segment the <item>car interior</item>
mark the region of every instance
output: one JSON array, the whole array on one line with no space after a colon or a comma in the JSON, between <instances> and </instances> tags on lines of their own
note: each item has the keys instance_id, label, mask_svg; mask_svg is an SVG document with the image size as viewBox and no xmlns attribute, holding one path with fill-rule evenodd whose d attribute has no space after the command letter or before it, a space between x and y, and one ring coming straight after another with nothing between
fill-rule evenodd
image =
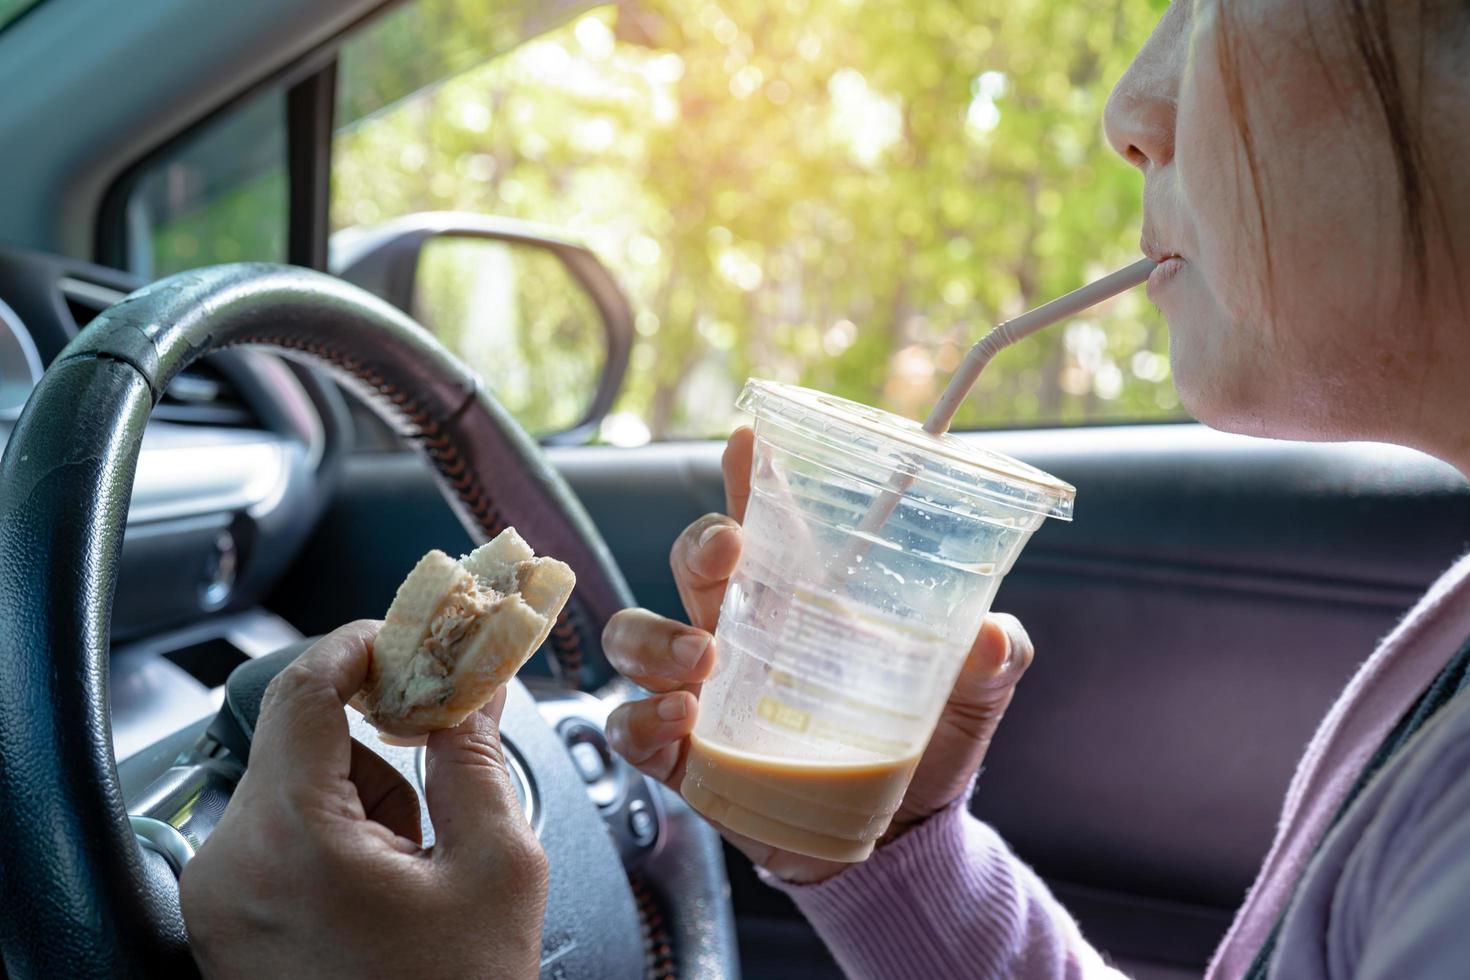
<instances>
[{"instance_id":1,"label":"car interior","mask_svg":"<svg viewBox=\"0 0 1470 980\"><path fill-rule=\"evenodd\" d=\"M514 682L503 726L519 794L552 864L542 977L840 977L837 965L794 908L672 792L642 776L607 747L605 718L631 691L602 656L600 631L615 610L635 605L681 619L668 549L689 521L725 507L719 433L628 440L620 407L636 372L675 358L647 328L645 292L580 229L410 196L379 214L337 214L332 194L373 177L336 160L347 138L394 140L394 128L364 129L409 96L548 33L624 13L588 1L272 0L227 4L45 0L0 5L0 314L0 604L0 803L9 827L0 850L0 950L11 976L158 974L191 969L177 898L177 874L208 838L242 773L265 684L315 637L355 618L381 618L405 573L431 547L461 555L509 524L578 570L578 589L551 639ZM1334 695L1385 632L1470 539L1464 486L1451 468L1406 450L1366 444L1302 445L1226 435L1175 418L1134 423L986 426L962 437L1036 466L1078 487L1075 522L1040 529L1005 580L994 605L1025 622L1039 654L988 758L971 804L1076 914L1084 935L1132 977L1199 975L1268 847L1292 764ZM422 787L423 751L391 746L357 718L352 732ZM425 41L394 49L380 27L396 17ZM733 419L725 387L694 393ZM396 75L364 75L391 54Z\"/></svg>"}]
</instances>

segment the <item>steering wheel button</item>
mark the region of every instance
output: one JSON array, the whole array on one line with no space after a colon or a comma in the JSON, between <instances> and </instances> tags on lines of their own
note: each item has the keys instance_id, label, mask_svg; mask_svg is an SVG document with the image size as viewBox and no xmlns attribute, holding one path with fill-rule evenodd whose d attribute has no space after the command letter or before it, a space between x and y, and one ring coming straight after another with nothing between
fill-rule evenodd
<instances>
[{"instance_id":1,"label":"steering wheel button","mask_svg":"<svg viewBox=\"0 0 1470 980\"><path fill-rule=\"evenodd\" d=\"M656 817L647 803L641 800L635 800L628 807L628 823L629 829L636 843L642 847L647 847L654 843L658 832L658 827Z\"/></svg>"},{"instance_id":2,"label":"steering wheel button","mask_svg":"<svg viewBox=\"0 0 1470 980\"><path fill-rule=\"evenodd\" d=\"M589 784L597 783L605 777L607 773L606 767L602 755L594 744L583 741L571 745L569 750L573 761L579 773L585 782Z\"/></svg>"}]
</instances>

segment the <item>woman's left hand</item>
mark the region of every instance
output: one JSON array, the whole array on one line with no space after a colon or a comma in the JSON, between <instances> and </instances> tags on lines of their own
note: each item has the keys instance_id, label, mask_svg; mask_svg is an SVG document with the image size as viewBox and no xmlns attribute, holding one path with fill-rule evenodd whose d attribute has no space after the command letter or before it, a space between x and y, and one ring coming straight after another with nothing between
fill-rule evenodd
<instances>
[{"instance_id":1,"label":"woman's left hand","mask_svg":"<svg viewBox=\"0 0 1470 980\"><path fill-rule=\"evenodd\" d=\"M749 496L753 433L747 427L732 435L723 460L729 517L711 514L686 529L672 549L673 572L693 628L645 610L626 610L613 617L604 635L604 648L611 662L629 678L655 692L650 698L620 706L609 718L608 736L614 748L642 771L678 791L683 779L689 736L695 726L699 685L710 676L719 652L712 638L726 586L741 553L741 522ZM983 623L882 846L963 795L981 764L1017 684L1033 659L1033 647L1025 630L1013 616L992 613ZM720 828L727 839L769 872L794 883L810 883L825 879L851 865L813 858L774 848Z\"/></svg>"}]
</instances>

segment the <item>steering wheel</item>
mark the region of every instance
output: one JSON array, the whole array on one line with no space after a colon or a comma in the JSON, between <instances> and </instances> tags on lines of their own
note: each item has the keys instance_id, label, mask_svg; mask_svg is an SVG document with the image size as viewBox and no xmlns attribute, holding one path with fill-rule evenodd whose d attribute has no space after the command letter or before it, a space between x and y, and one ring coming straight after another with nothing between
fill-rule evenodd
<instances>
[{"instance_id":1,"label":"steering wheel","mask_svg":"<svg viewBox=\"0 0 1470 980\"><path fill-rule=\"evenodd\" d=\"M176 373L210 351L245 343L276 347L328 369L415 444L433 465L446 497L474 539L485 540L513 522L537 550L567 560L578 576L576 591L550 642L564 690L535 692L514 681L503 730L526 808L551 861L552 882L543 937L543 977L720 977L737 973L733 925L718 838L680 800L607 753L600 726L621 688L600 652L601 627L632 598L605 544L575 497L541 452L464 366L404 314L355 287L321 274L280 266L243 263L183 273L139 290L104 313L61 353L36 387L0 459L0 816L0 951L9 977L167 976L194 972L177 898L177 875L217 820L242 769L263 685L300 650L289 650L242 665L227 685L226 705L198 747L128 809L112 750L108 689L109 623L126 517L143 432L151 409ZM387 749L354 719L353 734L385 754L421 789L420 759Z\"/></svg>"}]
</instances>

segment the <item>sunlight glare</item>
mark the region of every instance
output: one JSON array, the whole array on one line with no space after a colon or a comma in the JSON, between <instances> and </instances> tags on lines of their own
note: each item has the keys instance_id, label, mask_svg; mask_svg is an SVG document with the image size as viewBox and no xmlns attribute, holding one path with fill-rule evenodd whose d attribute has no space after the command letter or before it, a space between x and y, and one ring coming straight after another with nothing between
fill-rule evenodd
<instances>
[{"instance_id":1,"label":"sunlight glare","mask_svg":"<svg viewBox=\"0 0 1470 980\"><path fill-rule=\"evenodd\" d=\"M972 99L967 114L967 124L977 133L982 135L990 132L1000 123L1001 113L996 103L1004 95L1007 85L1006 75L998 71L987 71L980 74L972 84Z\"/></svg>"},{"instance_id":2,"label":"sunlight glare","mask_svg":"<svg viewBox=\"0 0 1470 980\"><path fill-rule=\"evenodd\" d=\"M578 43L588 56L596 60L604 60L610 57L614 51L615 38L612 32L599 16L595 14L584 17L576 23L574 30Z\"/></svg>"},{"instance_id":3,"label":"sunlight glare","mask_svg":"<svg viewBox=\"0 0 1470 980\"><path fill-rule=\"evenodd\" d=\"M902 116L901 103L897 97L874 91L860 72L847 68L834 73L827 86L832 102L831 127L835 136L847 144L854 157L865 166L874 166L887 151L902 139Z\"/></svg>"},{"instance_id":4,"label":"sunlight glare","mask_svg":"<svg viewBox=\"0 0 1470 980\"><path fill-rule=\"evenodd\" d=\"M736 72L728 85L732 95L738 99L745 99L759 91L764 80L763 74L759 68L753 65L747 65Z\"/></svg>"},{"instance_id":5,"label":"sunlight glare","mask_svg":"<svg viewBox=\"0 0 1470 980\"><path fill-rule=\"evenodd\" d=\"M602 439L613 446L621 448L631 448L645 445L651 440L651 433L644 421L632 412L617 412L606 417L601 424L600 433Z\"/></svg>"},{"instance_id":6,"label":"sunlight glare","mask_svg":"<svg viewBox=\"0 0 1470 980\"><path fill-rule=\"evenodd\" d=\"M1115 400L1122 392L1124 378L1123 373L1116 363L1109 361L1101 366L1093 376L1092 383L1093 390L1099 398L1105 401Z\"/></svg>"},{"instance_id":7,"label":"sunlight glare","mask_svg":"<svg viewBox=\"0 0 1470 980\"><path fill-rule=\"evenodd\" d=\"M485 133L489 128L491 120L491 109L482 102L474 101L467 101L460 107L459 118L461 127L469 132L480 133Z\"/></svg>"}]
</instances>

